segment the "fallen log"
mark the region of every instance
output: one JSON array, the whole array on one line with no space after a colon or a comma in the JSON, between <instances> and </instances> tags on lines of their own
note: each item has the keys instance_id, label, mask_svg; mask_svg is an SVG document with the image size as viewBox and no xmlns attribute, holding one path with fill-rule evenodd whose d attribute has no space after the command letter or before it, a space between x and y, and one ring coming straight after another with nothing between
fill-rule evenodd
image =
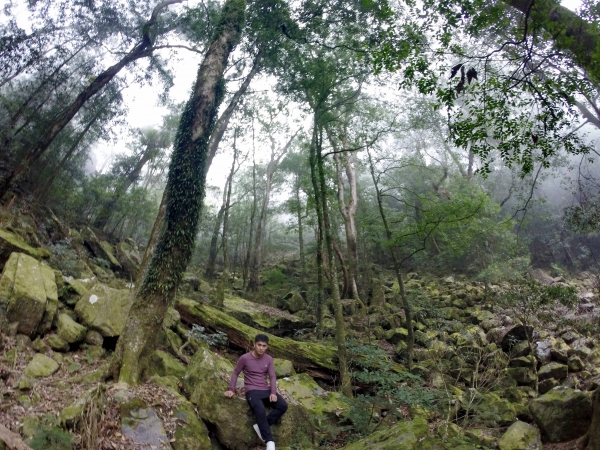
<instances>
[{"instance_id":1,"label":"fallen log","mask_svg":"<svg viewBox=\"0 0 600 450\"><path fill-rule=\"evenodd\" d=\"M24 443L21 438L18 434L14 433L5 427L0 423L0 443L4 442L4 443L9 450L32 450L29 446Z\"/></svg>"},{"instance_id":2,"label":"fallen log","mask_svg":"<svg viewBox=\"0 0 600 450\"><path fill-rule=\"evenodd\" d=\"M179 312L184 323L200 325L211 331L220 331L226 334L231 345L249 351L256 335L260 333L269 336L269 354L274 357L286 359L292 361L296 370L300 372L305 372L314 377L331 380L337 378L338 373L337 366L337 348L310 342L301 342L286 338L281 338L249 326L221 311L208 305L187 299L178 299L174 308Z\"/></svg>"}]
</instances>

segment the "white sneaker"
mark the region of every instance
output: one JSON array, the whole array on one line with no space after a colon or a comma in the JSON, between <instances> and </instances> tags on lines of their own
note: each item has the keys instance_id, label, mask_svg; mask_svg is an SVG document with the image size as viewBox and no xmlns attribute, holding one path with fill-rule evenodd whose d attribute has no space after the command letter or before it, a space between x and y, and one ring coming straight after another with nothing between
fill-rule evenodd
<instances>
[{"instance_id":1,"label":"white sneaker","mask_svg":"<svg viewBox=\"0 0 600 450\"><path fill-rule=\"evenodd\" d=\"M253 427L256 433L262 442L264 442L264 439L263 439L259 429L258 424L254 424ZM274 450L274 447L273 448Z\"/></svg>"},{"instance_id":2,"label":"white sneaker","mask_svg":"<svg viewBox=\"0 0 600 450\"><path fill-rule=\"evenodd\" d=\"M268 441L270 442L267 442L266 450L275 450L275 443L272 441Z\"/></svg>"}]
</instances>

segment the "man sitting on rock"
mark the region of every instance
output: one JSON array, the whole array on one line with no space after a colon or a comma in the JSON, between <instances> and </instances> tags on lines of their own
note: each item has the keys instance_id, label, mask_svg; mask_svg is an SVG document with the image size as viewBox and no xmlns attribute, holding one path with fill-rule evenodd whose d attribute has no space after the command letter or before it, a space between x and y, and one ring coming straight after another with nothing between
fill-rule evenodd
<instances>
[{"instance_id":1,"label":"man sitting on rock","mask_svg":"<svg viewBox=\"0 0 600 450\"><path fill-rule=\"evenodd\" d=\"M229 390L224 393L225 397L233 398L239 373L244 372L244 384L246 399L254 413L257 423L252 426L261 440L267 444L266 450L275 450L275 445L270 427L285 413L288 407L287 402L277 393L275 371L272 357L266 354L268 347L268 336L259 333L255 338L253 350L241 356L238 361L232 375L229 386ZM272 410L267 416L265 408L268 399L272 406ZM267 373L269 377L269 385L266 381Z\"/></svg>"}]
</instances>

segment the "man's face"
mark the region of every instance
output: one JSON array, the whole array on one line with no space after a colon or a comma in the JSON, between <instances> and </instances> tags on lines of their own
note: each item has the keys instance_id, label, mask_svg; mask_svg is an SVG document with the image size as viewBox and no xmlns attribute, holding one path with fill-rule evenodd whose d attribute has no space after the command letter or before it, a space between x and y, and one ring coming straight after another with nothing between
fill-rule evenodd
<instances>
[{"instance_id":1,"label":"man's face","mask_svg":"<svg viewBox=\"0 0 600 450\"><path fill-rule=\"evenodd\" d=\"M264 342L260 341L254 343L254 351L255 351L257 355L261 356L265 353L268 348L268 344Z\"/></svg>"}]
</instances>

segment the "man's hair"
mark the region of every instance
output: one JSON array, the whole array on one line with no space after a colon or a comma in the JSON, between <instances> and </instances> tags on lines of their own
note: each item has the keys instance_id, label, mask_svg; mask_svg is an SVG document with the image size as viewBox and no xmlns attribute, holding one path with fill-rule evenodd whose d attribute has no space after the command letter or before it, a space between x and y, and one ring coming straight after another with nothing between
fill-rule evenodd
<instances>
[{"instance_id":1,"label":"man's hair","mask_svg":"<svg viewBox=\"0 0 600 450\"><path fill-rule=\"evenodd\" d=\"M254 340L255 343L259 342L263 342L267 344L268 344L269 340L269 339L266 335L262 334L257 334Z\"/></svg>"}]
</instances>

